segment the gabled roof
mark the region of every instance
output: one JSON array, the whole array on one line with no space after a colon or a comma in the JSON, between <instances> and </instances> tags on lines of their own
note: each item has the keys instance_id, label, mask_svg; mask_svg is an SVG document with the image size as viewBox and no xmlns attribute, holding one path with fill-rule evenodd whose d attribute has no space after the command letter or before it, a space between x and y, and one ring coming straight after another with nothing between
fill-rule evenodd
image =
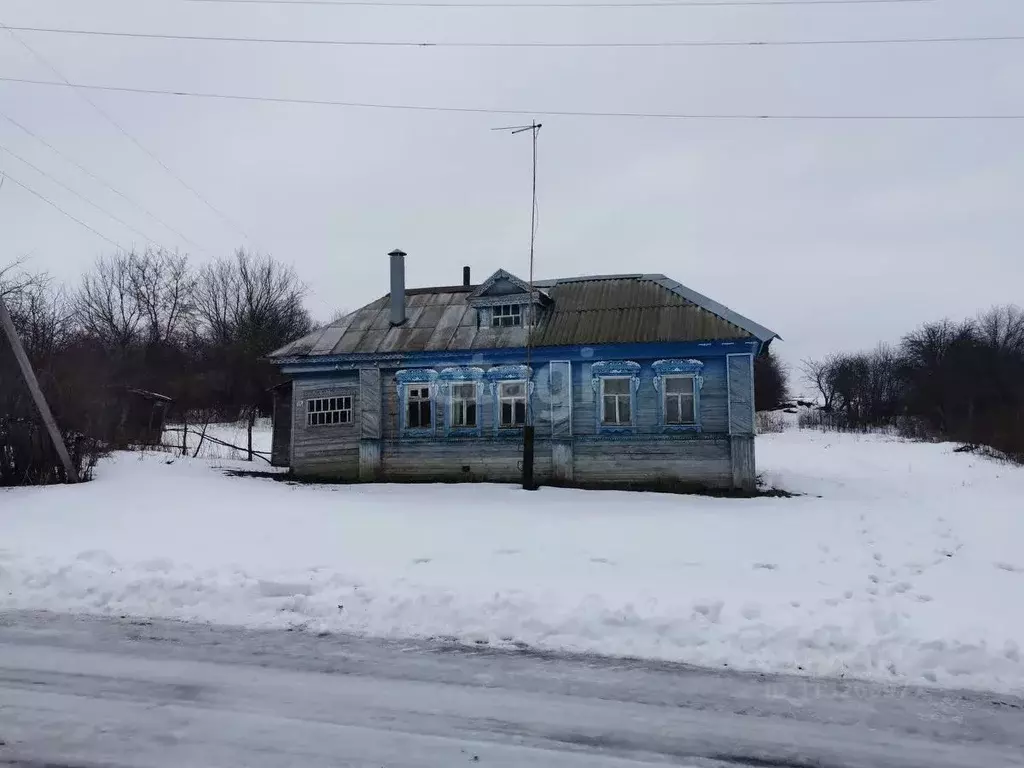
<instances>
[{"instance_id":1,"label":"gabled roof","mask_svg":"<svg viewBox=\"0 0 1024 768\"><path fill-rule=\"evenodd\" d=\"M551 300L539 311L531 342L537 347L656 342L689 342L753 339L766 343L778 336L772 331L659 273L579 277L536 281L533 287ZM270 354L275 360L335 355L435 351L458 351L526 347L528 330L523 327L494 328L478 325L477 311L470 301L486 292L479 289L511 275L501 270L480 286L447 286L407 290L407 322L397 327L391 327L388 295ZM530 286L515 278L525 291Z\"/></svg>"},{"instance_id":2,"label":"gabled roof","mask_svg":"<svg viewBox=\"0 0 1024 768\"><path fill-rule=\"evenodd\" d=\"M529 283L503 269L499 269L483 283L473 289L467 299L470 305L491 298L492 291L496 297L518 294L531 294L531 288ZM536 298L544 303L548 303L550 298L535 282L532 291ZM495 288L506 288L502 291L496 291Z\"/></svg>"}]
</instances>

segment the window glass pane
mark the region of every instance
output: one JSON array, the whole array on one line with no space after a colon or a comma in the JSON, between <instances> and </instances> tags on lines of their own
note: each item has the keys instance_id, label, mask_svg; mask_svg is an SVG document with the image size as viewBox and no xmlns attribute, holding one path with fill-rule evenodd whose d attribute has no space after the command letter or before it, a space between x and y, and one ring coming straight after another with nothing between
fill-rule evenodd
<instances>
[{"instance_id":1,"label":"window glass pane","mask_svg":"<svg viewBox=\"0 0 1024 768\"><path fill-rule=\"evenodd\" d=\"M524 384L517 382L510 383L502 383L502 397L522 397L525 393Z\"/></svg>"},{"instance_id":2,"label":"window glass pane","mask_svg":"<svg viewBox=\"0 0 1024 768\"><path fill-rule=\"evenodd\" d=\"M630 380L618 378L616 379L604 379L605 394L628 394L629 390Z\"/></svg>"},{"instance_id":3,"label":"window glass pane","mask_svg":"<svg viewBox=\"0 0 1024 768\"><path fill-rule=\"evenodd\" d=\"M501 403L501 424L506 426L512 424L512 407L511 403L506 401Z\"/></svg>"},{"instance_id":4,"label":"window glass pane","mask_svg":"<svg viewBox=\"0 0 1024 768\"><path fill-rule=\"evenodd\" d=\"M680 402L678 397L668 396L665 401L665 419L667 424L675 424L679 423L681 418L680 407Z\"/></svg>"},{"instance_id":5,"label":"window glass pane","mask_svg":"<svg viewBox=\"0 0 1024 768\"><path fill-rule=\"evenodd\" d=\"M429 402L420 402L420 422L423 427L428 428L431 426L431 410Z\"/></svg>"},{"instance_id":6,"label":"window glass pane","mask_svg":"<svg viewBox=\"0 0 1024 768\"><path fill-rule=\"evenodd\" d=\"M419 409L417 404L410 403L408 410L407 423L407 427L412 428L417 428L420 426L419 417Z\"/></svg>"},{"instance_id":7,"label":"window glass pane","mask_svg":"<svg viewBox=\"0 0 1024 768\"><path fill-rule=\"evenodd\" d=\"M476 426L476 416L477 408L475 402L469 402L466 407L466 415L465 426L474 427Z\"/></svg>"},{"instance_id":8,"label":"window glass pane","mask_svg":"<svg viewBox=\"0 0 1024 768\"><path fill-rule=\"evenodd\" d=\"M619 405L619 423L626 424L631 423L630 406L630 397L618 397Z\"/></svg>"},{"instance_id":9,"label":"window glass pane","mask_svg":"<svg viewBox=\"0 0 1024 768\"><path fill-rule=\"evenodd\" d=\"M672 377L665 380L666 388L666 392L675 393L692 393L694 381L692 377Z\"/></svg>"},{"instance_id":10,"label":"window glass pane","mask_svg":"<svg viewBox=\"0 0 1024 768\"><path fill-rule=\"evenodd\" d=\"M524 425L526 421L526 404L524 400L517 400L515 403L515 425Z\"/></svg>"},{"instance_id":11,"label":"window glass pane","mask_svg":"<svg viewBox=\"0 0 1024 768\"><path fill-rule=\"evenodd\" d=\"M475 399L476 384L457 384L454 388L454 395L456 398L467 399Z\"/></svg>"},{"instance_id":12,"label":"window glass pane","mask_svg":"<svg viewBox=\"0 0 1024 768\"><path fill-rule=\"evenodd\" d=\"M691 397L683 397L680 399L681 415L681 422L689 424L695 422L695 400Z\"/></svg>"},{"instance_id":13,"label":"window glass pane","mask_svg":"<svg viewBox=\"0 0 1024 768\"><path fill-rule=\"evenodd\" d=\"M616 400L615 396L604 396L603 417L603 422L608 423L617 423Z\"/></svg>"}]
</instances>

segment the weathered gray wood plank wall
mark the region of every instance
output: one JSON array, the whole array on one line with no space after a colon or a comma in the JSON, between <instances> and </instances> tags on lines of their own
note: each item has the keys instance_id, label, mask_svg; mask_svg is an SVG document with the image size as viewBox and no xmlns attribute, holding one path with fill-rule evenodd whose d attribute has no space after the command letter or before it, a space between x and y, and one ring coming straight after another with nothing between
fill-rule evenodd
<instances>
[{"instance_id":1,"label":"weathered gray wood plank wall","mask_svg":"<svg viewBox=\"0 0 1024 768\"><path fill-rule=\"evenodd\" d=\"M293 383L294 403L292 418L293 432L292 469L298 474L336 477L340 479L358 479L360 430L359 375L355 371L327 376L297 379ZM353 420L348 423L317 426L311 427L307 425L306 401L311 398L348 396L353 398Z\"/></svg>"}]
</instances>

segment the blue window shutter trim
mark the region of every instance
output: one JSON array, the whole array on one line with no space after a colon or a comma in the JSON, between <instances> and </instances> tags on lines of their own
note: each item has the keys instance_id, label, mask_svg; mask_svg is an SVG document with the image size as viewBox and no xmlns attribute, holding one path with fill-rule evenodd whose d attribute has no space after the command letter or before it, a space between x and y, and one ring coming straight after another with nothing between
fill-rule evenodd
<instances>
[{"instance_id":1,"label":"blue window shutter trim","mask_svg":"<svg viewBox=\"0 0 1024 768\"><path fill-rule=\"evenodd\" d=\"M408 369L398 371L395 376L398 383L403 384L418 382L433 382L437 380L438 374L436 370L432 369Z\"/></svg>"},{"instance_id":2,"label":"blue window shutter trim","mask_svg":"<svg viewBox=\"0 0 1024 768\"><path fill-rule=\"evenodd\" d=\"M591 366L591 384L597 396L597 401L595 410L596 430L598 434L632 434L636 428L636 394L640 385L641 365L634 361L625 361L602 361L594 362ZM632 384L629 388L630 396L630 415L631 423L627 425L603 425L603 414L604 406L601 383L604 378L621 378L627 376Z\"/></svg>"},{"instance_id":3,"label":"blue window shutter trim","mask_svg":"<svg viewBox=\"0 0 1024 768\"><path fill-rule=\"evenodd\" d=\"M529 366L523 365L504 365L500 366L495 366L489 369L484 373L484 377L492 384L492 390L497 381L502 381L517 380L532 381L532 370Z\"/></svg>"},{"instance_id":4,"label":"blue window shutter trim","mask_svg":"<svg viewBox=\"0 0 1024 768\"><path fill-rule=\"evenodd\" d=\"M441 382L460 381L478 381L482 379L485 373L482 368L474 367L453 367L444 369L438 374L438 378Z\"/></svg>"}]
</instances>

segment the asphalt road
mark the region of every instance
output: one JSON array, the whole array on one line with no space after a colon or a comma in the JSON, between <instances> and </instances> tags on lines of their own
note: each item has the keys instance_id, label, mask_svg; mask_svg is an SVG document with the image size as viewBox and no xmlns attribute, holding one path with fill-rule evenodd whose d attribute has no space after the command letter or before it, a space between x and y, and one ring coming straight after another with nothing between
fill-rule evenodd
<instances>
[{"instance_id":1,"label":"asphalt road","mask_svg":"<svg viewBox=\"0 0 1024 768\"><path fill-rule=\"evenodd\" d=\"M33 614L0 614L0 766L31 768L107 768L274 767L541 766L603 768L658 764L771 768L998 768L1024 765L1024 701L1002 696L697 670L676 665L502 651L460 649L449 645L314 636L300 632L258 632L219 627Z\"/></svg>"}]
</instances>

